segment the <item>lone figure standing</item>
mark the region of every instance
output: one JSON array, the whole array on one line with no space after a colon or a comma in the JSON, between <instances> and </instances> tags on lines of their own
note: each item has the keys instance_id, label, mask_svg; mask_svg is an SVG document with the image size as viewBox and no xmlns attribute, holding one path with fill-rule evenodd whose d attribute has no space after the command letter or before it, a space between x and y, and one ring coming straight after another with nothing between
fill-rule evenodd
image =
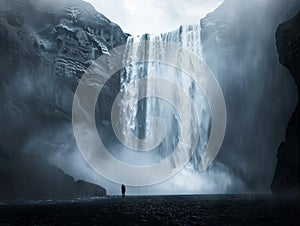
<instances>
[{"instance_id":1,"label":"lone figure standing","mask_svg":"<svg viewBox=\"0 0 300 226\"><path fill-rule=\"evenodd\" d=\"M124 184L121 185L122 198L126 198L125 197L126 188Z\"/></svg>"}]
</instances>

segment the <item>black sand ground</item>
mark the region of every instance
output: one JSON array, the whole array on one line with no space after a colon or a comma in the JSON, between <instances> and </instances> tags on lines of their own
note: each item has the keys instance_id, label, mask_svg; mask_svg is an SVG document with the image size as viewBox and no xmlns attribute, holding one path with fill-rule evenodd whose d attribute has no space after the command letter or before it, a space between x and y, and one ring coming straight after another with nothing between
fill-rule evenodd
<instances>
[{"instance_id":1,"label":"black sand ground","mask_svg":"<svg viewBox=\"0 0 300 226\"><path fill-rule=\"evenodd\" d=\"M155 225L159 224L180 225L300 225L300 200L291 198L276 198L272 196L257 196L225 195L223 196L167 196L127 197L123 199L119 197L109 197L91 201L77 202L51 203L29 204L22 203L14 204L4 204L0 205L0 224L3 225L137 225L144 224Z\"/></svg>"}]
</instances>

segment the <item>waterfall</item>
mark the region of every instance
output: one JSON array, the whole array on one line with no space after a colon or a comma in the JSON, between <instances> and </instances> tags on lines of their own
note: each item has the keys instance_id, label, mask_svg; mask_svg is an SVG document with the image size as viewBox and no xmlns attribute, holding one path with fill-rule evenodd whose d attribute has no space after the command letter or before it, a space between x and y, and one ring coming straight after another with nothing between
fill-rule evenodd
<instances>
[{"instance_id":1,"label":"waterfall","mask_svg":"<svg viewBox=\"0 0 300 226\"><path fill-rule=\"evenodd\" d=\"M151 55L160 56L157 58L163 58L163 48L168 48L168 43L176 44L180 48L185 49L196 55L202 60L202 51L200 33L200 25L191 25L187 26L182 26L176 30L168 33L158 35L146 34L141 36L129 37L126 46L124 59L127 66L121 76L121 85L120 90L123 94L123 98L120 105L121 112L119 120L123 122L123 126L121 134L123 140L131 147L137 150L124 147L116 152L112 152L113 155L126 163L134 165L147 165L156 163L164 159L172 153L178 143L179 136L186 136L188 141L192 140L193 133L196 129L200 129L200 137L196 151L187 167L196 171L200 160L202 152L206 146L209 135L210 119L210 110L206 98L200 89L191 78L181 71L159 62L147 62ZM146 85L142 87L138 85L138 79L161 77L170 80L177 84L177 89L167 90L174 98L179 89L184 90L189 96L198 112L200 119L199 125L195 125L192 113L192 106L185 106L184 116L187 120L187 125L185 125L191 133L185 134L179 134L180 119L176 111L172 106L164 100L152 97L143 99L136 104L143 91L149 94L155 92L156 87ZM132 138L129 134L132 133L140 139L146 139L152 135L159 134L161 128L151 128L151 117L157 117L162 118L166 126L166 133L164 138L160 144L153 150L147 151L140 150L138 141ZM145 61L138 63L132 62L136 56ZM179 105L185 105L184 100L180 98L177 100ZM191 142L186 142L185 147L189 150Z\"/></svg>"},{"instance_id":2,"label":"waterfall","mask_svg":"<svg viewBox=\"0 0 300 226\"><path fill-rule=\"evenodd\" d=\"M151 35L147 34L135 37L129 37L125 46L121 46L110 52L109 56L100 57L97 61L81 79L75 95L72 114L74 133L79 149L85 159L94 170L107 179L117 183L122 183L133 186L130 190L130 194L150 194L209 193L217 193L224 192L231 183L231 178L226 167L216 162L206 170L215 158L222 143L226 124L226 108L222 93L218 83L207 67L202 61L203 57L200 34L200 25L194 26L182 26L177 30L159 35ZM99 139L96 126L93 122L94 113L93 106L86 110L82 105L90 106L97 101L98 94L106 84L105 78L110 76L120 71L120 91L117 95L111 109L111 123L104 121L100 124L109 130L98 130L101 139ZM95 76L99 69L102 76ZM89 130L89 135L81 133ZM118 58L120 52L124 54ZM99 80L100 86L96 81Z\"/></svg>"}]
</instances>

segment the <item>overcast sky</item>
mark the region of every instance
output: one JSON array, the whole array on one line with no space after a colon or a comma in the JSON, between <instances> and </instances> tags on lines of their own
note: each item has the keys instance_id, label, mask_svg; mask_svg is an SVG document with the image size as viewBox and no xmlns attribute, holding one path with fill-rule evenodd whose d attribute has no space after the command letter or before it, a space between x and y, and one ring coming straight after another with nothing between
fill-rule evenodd
<instances>
[{"instance_id":1,"label":"overcast sky","mask_svg":"<svg viewBox=\"0 0 300 226\"><path fill-rule=\"evenodd\" d=\"M209 12L215 9L224 0L84 0L91 3L96 9L121 27L123 31L134 35L146 33L160 33L172 30L183 24L195 24Z\"/></svg>"}]
</instances>

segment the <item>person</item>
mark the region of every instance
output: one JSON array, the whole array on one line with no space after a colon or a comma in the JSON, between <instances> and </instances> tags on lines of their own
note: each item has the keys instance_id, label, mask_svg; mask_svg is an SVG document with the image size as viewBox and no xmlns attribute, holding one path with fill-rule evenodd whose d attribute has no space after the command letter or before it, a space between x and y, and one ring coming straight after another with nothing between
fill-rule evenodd
<instances>
[{"instance_id":1,"label":"person","mask_svg":"<svg viewBox=\"0 0 300 226\"><path fill-rule=\"evenodd\" d=\"M121 187L122 196L124 199L125 196L126 188L124 184L122 184Z\"/></svg>"}]
</instances>

